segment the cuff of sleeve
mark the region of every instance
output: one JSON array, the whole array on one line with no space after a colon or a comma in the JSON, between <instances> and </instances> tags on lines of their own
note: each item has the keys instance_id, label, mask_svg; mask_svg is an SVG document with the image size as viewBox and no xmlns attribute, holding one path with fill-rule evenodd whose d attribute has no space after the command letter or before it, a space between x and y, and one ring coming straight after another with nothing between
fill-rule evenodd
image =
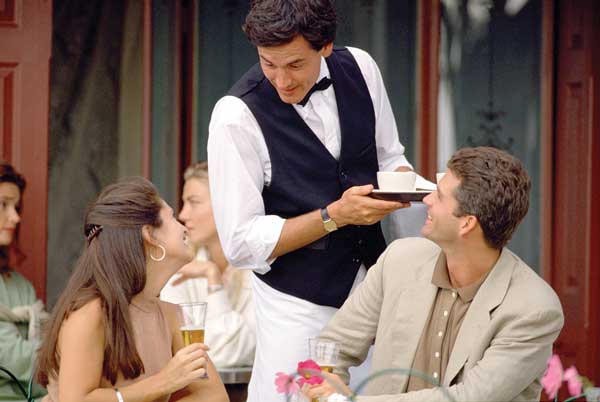
<instances>
[{"instance_id":1,"label":"cuff of sleeve","mask_svg":"<svg viewBox=\"0 0 600 402\"><path fill-rule=\"evenodd\" d=\"M404 167L408 167L414 171L414 167L412 166L404 155L401 155L396 158L394 158L384 162L384 165L380 167L382 171L393 171L399 167L406 166Z\"/></svg>"},{"instance_id":2,"label":"cuff of sleeve","mask_svg":"<svg viewBox=\"0 0 600 402\"><path fill-rule=\"evenodd\" d=\"M208 307L207 314L207 320L217 317L221 316L231 311L231 308L228 297L227 293L224 289L208 295L207 300Z\"/></svg>"},{"instance_id":3,"label":"cuff of sleeve","mask_svg":"<svg viewBox=\"0 0 600 402\"><path fill-rule=\"evenodd\" d=\"M246 237L245 241L251 253L254 260L254 270L260 273L267 273L270 269L269 265L276 259L268 259L278 242L285 222L285 219L275 215L259 216L254 222L251 229Z\"/></svg>"},{"instance_id":4,"label":"cuff of sleeve","mask_svg":"<svg viewBox=\"0 0 600 402\"><path fill-rule=\"evenodd\" d=\"M398 159L394 161L396 166L391 167L390 171L391 170L394 170L399 167L404 166L408 167L414 170L414 167L412 166L404 155L401 155Z\"/></svg>"}]
</instances>

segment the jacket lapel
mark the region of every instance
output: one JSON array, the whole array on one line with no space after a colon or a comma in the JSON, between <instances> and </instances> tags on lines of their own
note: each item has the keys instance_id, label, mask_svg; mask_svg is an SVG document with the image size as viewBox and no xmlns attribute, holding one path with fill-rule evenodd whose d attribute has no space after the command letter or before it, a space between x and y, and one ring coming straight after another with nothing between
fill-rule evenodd
<instances>
[{"instance_id":1,"label":"jacket lapel","mask_svg":"<svg viewBox=\"0 0 600 402\"><path fill-rule=\"evenodd\" d=\"M514 260L507 249L503 249L497 262L480 288L466 314L458 334L451 354L443 381L443 386L449 386L464 365L478 337L490 323L490 312L499 305L501 304L507 291L515 265Z\"/></svg>"},{"instance_id":2,"label":"jacket lapel","mask_svg":"<svg viewBox=\"0 0 600 402\"><path fill-rule=\"evenodd\" d=\"M403 297L398 302L398 313L396 319L397 324L396 329L397 333L402 335L394 336L393 340L396 352L395 361L395 367L411 368L420 338L424 329L437 293L437 287L431 284L431 278L436 259L433 259L430 265L422 268L418 273L415 283L417 284L403 293ZM408 376L402 376L402 382L399 388L405 393L408 383Z\"/></svg>"}]
</instances>

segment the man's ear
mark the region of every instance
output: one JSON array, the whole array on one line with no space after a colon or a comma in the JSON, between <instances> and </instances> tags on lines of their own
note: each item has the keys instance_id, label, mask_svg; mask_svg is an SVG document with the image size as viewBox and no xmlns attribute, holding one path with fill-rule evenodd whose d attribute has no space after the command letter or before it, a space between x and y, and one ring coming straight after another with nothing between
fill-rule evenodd
<instances>
[{"instance_id":1,"label":"man's ear","mask_svg":"<svg viewBox=\"0 0 600 402\"><path fill-rule=\"evenodd\" d=\"M475 216L471 215L467 215L463 217L462 216L459 229L460 235L463 236L473 232L479 225L478 219Z\"/></svg>"},{"instance_id":2,"label":"man's ear","mask_svg":"<svg viewBox=\"0 0 600 402\"><path fill-rule=\"evenodd\" d=\"M333 42L331 42L321 47L323 48L319 51L321 55L321 56L325 57L325 58L330 56L332 52L333 48Z\"/></svg>"}]
</instances>

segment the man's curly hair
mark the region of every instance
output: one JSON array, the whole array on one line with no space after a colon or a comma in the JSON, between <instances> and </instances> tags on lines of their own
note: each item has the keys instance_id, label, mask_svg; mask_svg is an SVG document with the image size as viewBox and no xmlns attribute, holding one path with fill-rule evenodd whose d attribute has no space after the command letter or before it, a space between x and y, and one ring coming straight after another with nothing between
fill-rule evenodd
<instances>
[{"instance_id":1,"label":"man's curly hair","mask_svg":"<svg viewBox=\"0 0 600 402\"><path fill-rule=\"evenodd\" d=\"M291 42L296 36L301 35L310 43L313 49L319 50L324 46L334 41L336 33L337 25L335 10L331 0L254 0L242 28L251 43L256 46L265 47L282 45Z\"/></svg>"}]
</instances>

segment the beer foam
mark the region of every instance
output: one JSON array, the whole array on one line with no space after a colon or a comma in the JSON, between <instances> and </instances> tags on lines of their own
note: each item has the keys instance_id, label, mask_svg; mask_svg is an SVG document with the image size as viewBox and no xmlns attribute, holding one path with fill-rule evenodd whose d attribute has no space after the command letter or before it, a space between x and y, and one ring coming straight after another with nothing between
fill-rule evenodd
<instances>
[{"instance_id":1,"label":"beer foam","mask_svg":"<svg viewBox=\"0 0 600 402\"><path fill-rule=\"evenodd\" d=\"M180 327L180 331L192 331L203 330L205 329L204 326L196 325L188 325Z\"/></svg>"}]
</instances>

